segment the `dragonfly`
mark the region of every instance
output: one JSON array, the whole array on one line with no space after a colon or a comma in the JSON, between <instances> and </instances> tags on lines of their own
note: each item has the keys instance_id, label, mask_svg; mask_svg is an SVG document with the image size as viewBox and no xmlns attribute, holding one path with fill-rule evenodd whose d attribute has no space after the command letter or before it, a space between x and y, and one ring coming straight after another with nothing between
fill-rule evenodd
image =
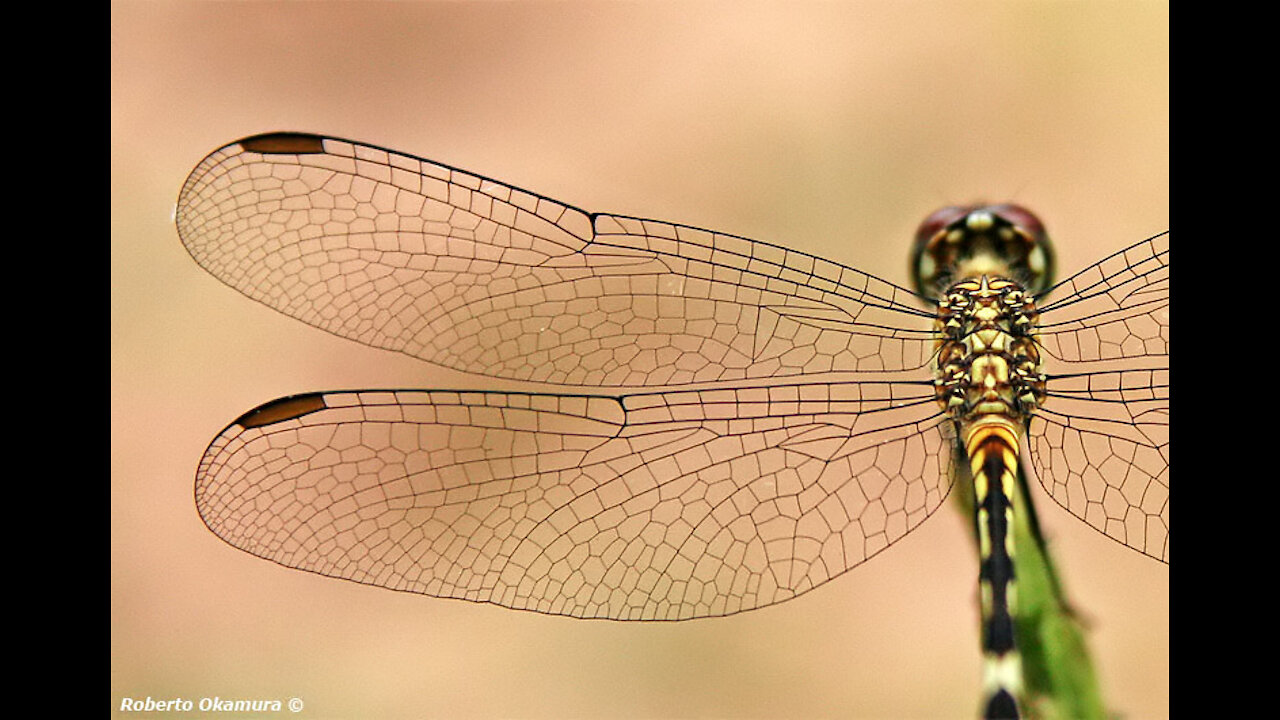
<instances>
[{"instance_id":1,"label":"dragonfly","mask_svg":"<svg viewBox=\"0 0 1280 720\"><path fill-rule=\"evenodd\" d=\"M729 615L784 602L826 583L884 551L936 512L957 482L974 483L982 562L980 576L988 679L984 715L1017 716L1017 657L1010 632L1015 599L1011 541L1012 483L1024 472L1060 507L1120 544L1165 564L1169 556L1168 231L1143 239L1052 285L1053 252L1040 220L1016 204L943 208L926 219L917 233L912 291L845 265L769 243L668 222L591 212L458 168L363 143L304 133L269 133L232 142L204 157L183 184L174 217L185 249L212 276L261 304L343 338L476 375L553 387L536 391L413 389L312 392L275 399L241 415L214 438L197 467L194 502L206 527L231 546L290 568L385 588L578 618L666 622Z\"/></svg>"}]
</instances>

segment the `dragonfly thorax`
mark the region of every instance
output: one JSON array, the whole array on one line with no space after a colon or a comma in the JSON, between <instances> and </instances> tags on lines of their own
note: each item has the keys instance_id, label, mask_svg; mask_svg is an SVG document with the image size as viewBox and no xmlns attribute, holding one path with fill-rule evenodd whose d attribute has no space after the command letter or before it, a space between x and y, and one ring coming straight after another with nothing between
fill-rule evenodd
<instances>
[{"instance_id":1,"label":"dragonfly thorax","mask_svg":"<svg viewBox=\"0 0 1280 720\"><path fill-rule=\"evenodd\" d=\"M1023 419L1044 400L1046 379L1033 333L1038 316L1033 297L1016 282L1005 278L984 276L962 281L950 288L939 303L937 321L940 339L936 359L935 391L937 400L951 417L958 420L971 420L980 416L995 415Z\"/></svg>"},{"instance_id":2,"label":"dragonfly thorax","mask_svg":"<svg viewBox=\"0 0 1280 720\"><path fill-rule=\"evenodd\" d=\"M1010 278L1032 293L1041 293L1051 285L1053 276L1053 249L1042 224L1032 212L1011 204L942 208L924 220L917 231L911 257L913 278L917 292L926 297L936 298L948 287L959 281L986 275Z\"/></svg>"}]
</instances>

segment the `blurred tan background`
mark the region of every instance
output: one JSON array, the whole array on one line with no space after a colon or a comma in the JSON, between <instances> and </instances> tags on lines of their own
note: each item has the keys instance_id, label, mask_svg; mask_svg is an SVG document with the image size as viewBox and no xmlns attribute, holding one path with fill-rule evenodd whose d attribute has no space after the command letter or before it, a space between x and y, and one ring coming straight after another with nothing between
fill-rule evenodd
<instances>
[{"instance_id":1,"label":"blurred tan background","mask_svg":"<svg viewBox=\"0 0 1280 720\"><path fill-rule=\"evenodd\" d=\"M960 518L948 508L869 563L797 600L735 617L670 624L584 622L386 591L281 568L226 546L203 527L192 504L193 471L206 444L228 421L259 403L288 393L349 388L480 387L483 382L329 336L253 303L200 271L179 243L170 215L183 178L209 150L251 133L299 129L348 137L456 165L584 207L681 222L788 245L906 284L905 247L918 220L943 203L1012 199L1037 210L1056 239L1064 275L1169 225L1167 6L1143 2L610 3L282 4L117 2L112 10L112 283L113 289L112 712L123 698L301 698L306 718L644 718L717 717L966 718L976 713L979 683L975 559ZM1131 719L1168 715L1168 568L1118 546L1036 494L1072 596L1088 619L1108 705Z\"/></svg>"}]
</instances>

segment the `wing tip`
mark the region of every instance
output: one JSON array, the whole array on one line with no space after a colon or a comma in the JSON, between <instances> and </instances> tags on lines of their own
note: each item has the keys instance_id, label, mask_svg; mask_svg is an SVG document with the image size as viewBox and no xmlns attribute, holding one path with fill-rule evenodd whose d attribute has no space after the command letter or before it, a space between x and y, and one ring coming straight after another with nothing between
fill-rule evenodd
<instances>
[{"instance_id":1,"label":"wing tip","mask_svg":"<svg viewBox=\"0 0 1280 720\"><path fill-rule=\"evenodd\" d=\"M268 155L281 154L311 154L324 153L323 137L318 135L296 132L273 132L251 136L238 141L239 146L244 150Z\"/></svg>"},{"instance_id":2,"label":"wing tip","mask_svg":"<svg viewBox=\"0 0 1280 720\"><path fill-rule=\"evenodd\" d=\"M270 401L247 412L235 420L234 424L244 429L256 428L298 418L327 408L322 393L309 393L285 397Z\"/></svg>"}]
</instances>

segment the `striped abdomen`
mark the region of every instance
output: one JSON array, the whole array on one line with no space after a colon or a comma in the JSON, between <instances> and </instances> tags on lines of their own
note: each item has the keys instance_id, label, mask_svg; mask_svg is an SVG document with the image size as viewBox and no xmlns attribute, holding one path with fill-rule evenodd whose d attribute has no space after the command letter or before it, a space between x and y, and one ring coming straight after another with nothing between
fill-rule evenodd
<instances>
[{"instance_id":1,"label":"striped abdomen","mask_svg":"<svg viewBox=\"0 0 1280 720\"><path fill-rule=\"evenodd\" d=\"M1021 691L1021 664L1014 640L1014 619L1016 612L1016 578L1014 566L1013 502L1017 471L1018 439L1016 425L994 416L988 421L975 423L968 429L965 443L974 482L977 533L981 561L979 579L982 614L981 633L984 657L983 718L1016 718L1018 714L1016 697Z\"/></svg>"}]
</instances>

